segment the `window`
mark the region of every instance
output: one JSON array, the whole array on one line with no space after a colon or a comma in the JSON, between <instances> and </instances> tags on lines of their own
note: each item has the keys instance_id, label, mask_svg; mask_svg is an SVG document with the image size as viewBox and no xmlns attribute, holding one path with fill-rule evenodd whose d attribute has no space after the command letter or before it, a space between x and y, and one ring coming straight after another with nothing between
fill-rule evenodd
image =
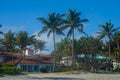
<instances>
[{"instance_id":1,"label":"window","mask_svg":"<svg viewBox=\"0 0 120 80\"><path fill-rule=\"evenodd\" d=\"M34 71L37 71L35 72L39 71L39 66L37 65L34 66Z\"/></svg>"},{"instance_id":2,"label":"window","mask_svg":"<svg viewBox=\"0 0 120 80\"><path fill-rule=\"evenodd\" d=\"M27 71L27 65L23 65L23 71Z\"/></svg>"}]
</instances>

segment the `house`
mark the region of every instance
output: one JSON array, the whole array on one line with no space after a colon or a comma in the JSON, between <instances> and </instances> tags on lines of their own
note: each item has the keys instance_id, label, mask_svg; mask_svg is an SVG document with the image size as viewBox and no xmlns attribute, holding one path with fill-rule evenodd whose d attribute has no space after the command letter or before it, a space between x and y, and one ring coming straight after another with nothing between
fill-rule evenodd
<instances>
[{"instance_id":1,"label":"house","mask_svg":"<svg viewBox=\"0 0 120 80\"><path fill-rule=\"evenodd\" d=\"M109 58L104 56L105 55L102 55L98 54L93 57L91 54L86 54L88 55L83 54L79 54L76 56L76 60L74 59L75 64L79 66L82 66L85 62L86 64L86 60L90 65L92 67L96 65L97 65L97 69L100 70L113 70L113 66L114 68L112 59ZM72 64L72 57L68 56L66 57L62 57L61 64L64 64L66 66L71 66Z\"/></svg>"},{"instance_id":2,"label":"house","mask_svg":"<svg viewBox=\"0 0 120 80\"><path fill-rule=\"evenodd\" d=\"M26 54L18 53L12 53L0 52L0 64L10 64L11 66L11 64L20 69L23 71L28 72L40 72L44 70L47 72L52 72L53 68L53 64L54 60L53 56L44 55L40 54L32 55L30 52L30 56L27 52L27 54L25 53ZM60 64L57 64L57 66L60 66Z\"/></svg>"}]
</instances>

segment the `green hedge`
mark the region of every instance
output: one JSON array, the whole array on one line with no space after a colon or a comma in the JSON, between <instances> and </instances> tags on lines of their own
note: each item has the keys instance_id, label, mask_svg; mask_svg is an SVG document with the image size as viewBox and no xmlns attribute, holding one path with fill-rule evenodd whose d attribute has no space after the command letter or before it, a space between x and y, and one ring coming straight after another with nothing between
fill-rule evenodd
<instances>
[{"instance_id":1,"label":"green hedge","mask_svg":"<svg viewBox=\"0 0 120 80\"><path fill-rule=\"evenodd\" d=\"M0 74L4 74L13 75L20 74L20 70L12 65L0 65Z\"/></svg>"}]
</instances>

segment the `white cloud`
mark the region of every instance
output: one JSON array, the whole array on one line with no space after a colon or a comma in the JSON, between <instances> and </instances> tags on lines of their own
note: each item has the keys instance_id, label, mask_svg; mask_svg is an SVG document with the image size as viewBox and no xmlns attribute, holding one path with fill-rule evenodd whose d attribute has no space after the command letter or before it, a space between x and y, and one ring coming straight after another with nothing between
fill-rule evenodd
<instances>
[{"instance_id":1,"label":"white cloud","mask_svg":"<svg viewBox=\"0 0 120 80\"><path fill-rule=\"evenodd\" d=\"M24 25L16 26L17 25L9 26L5 25L3 26L2 26L0 30L5 33L9 30L13 30L11 31L16 32L23 30L25 30L25 26Z\"/></svg>"}]
</instances>

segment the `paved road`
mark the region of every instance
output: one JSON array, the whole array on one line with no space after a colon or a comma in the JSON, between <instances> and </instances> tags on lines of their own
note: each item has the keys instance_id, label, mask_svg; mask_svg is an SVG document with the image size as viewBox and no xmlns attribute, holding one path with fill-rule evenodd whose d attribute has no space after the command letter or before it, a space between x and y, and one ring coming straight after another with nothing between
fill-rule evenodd
<instances>
[{"instance_id":1,"label":"paved road","mask_svg":"<svg viewBox=\"0 0 120 80\"><path fill-rule=\"evenodd\" d=\"M24 75L12 76L8 76L0 77L0 80L120 80L120 74L96 74L92 73L78 74L57 74L53 73L55 74L51 73L45 74L47 73L43 74L34 74Z\"/></svg>"}]
</instances>

